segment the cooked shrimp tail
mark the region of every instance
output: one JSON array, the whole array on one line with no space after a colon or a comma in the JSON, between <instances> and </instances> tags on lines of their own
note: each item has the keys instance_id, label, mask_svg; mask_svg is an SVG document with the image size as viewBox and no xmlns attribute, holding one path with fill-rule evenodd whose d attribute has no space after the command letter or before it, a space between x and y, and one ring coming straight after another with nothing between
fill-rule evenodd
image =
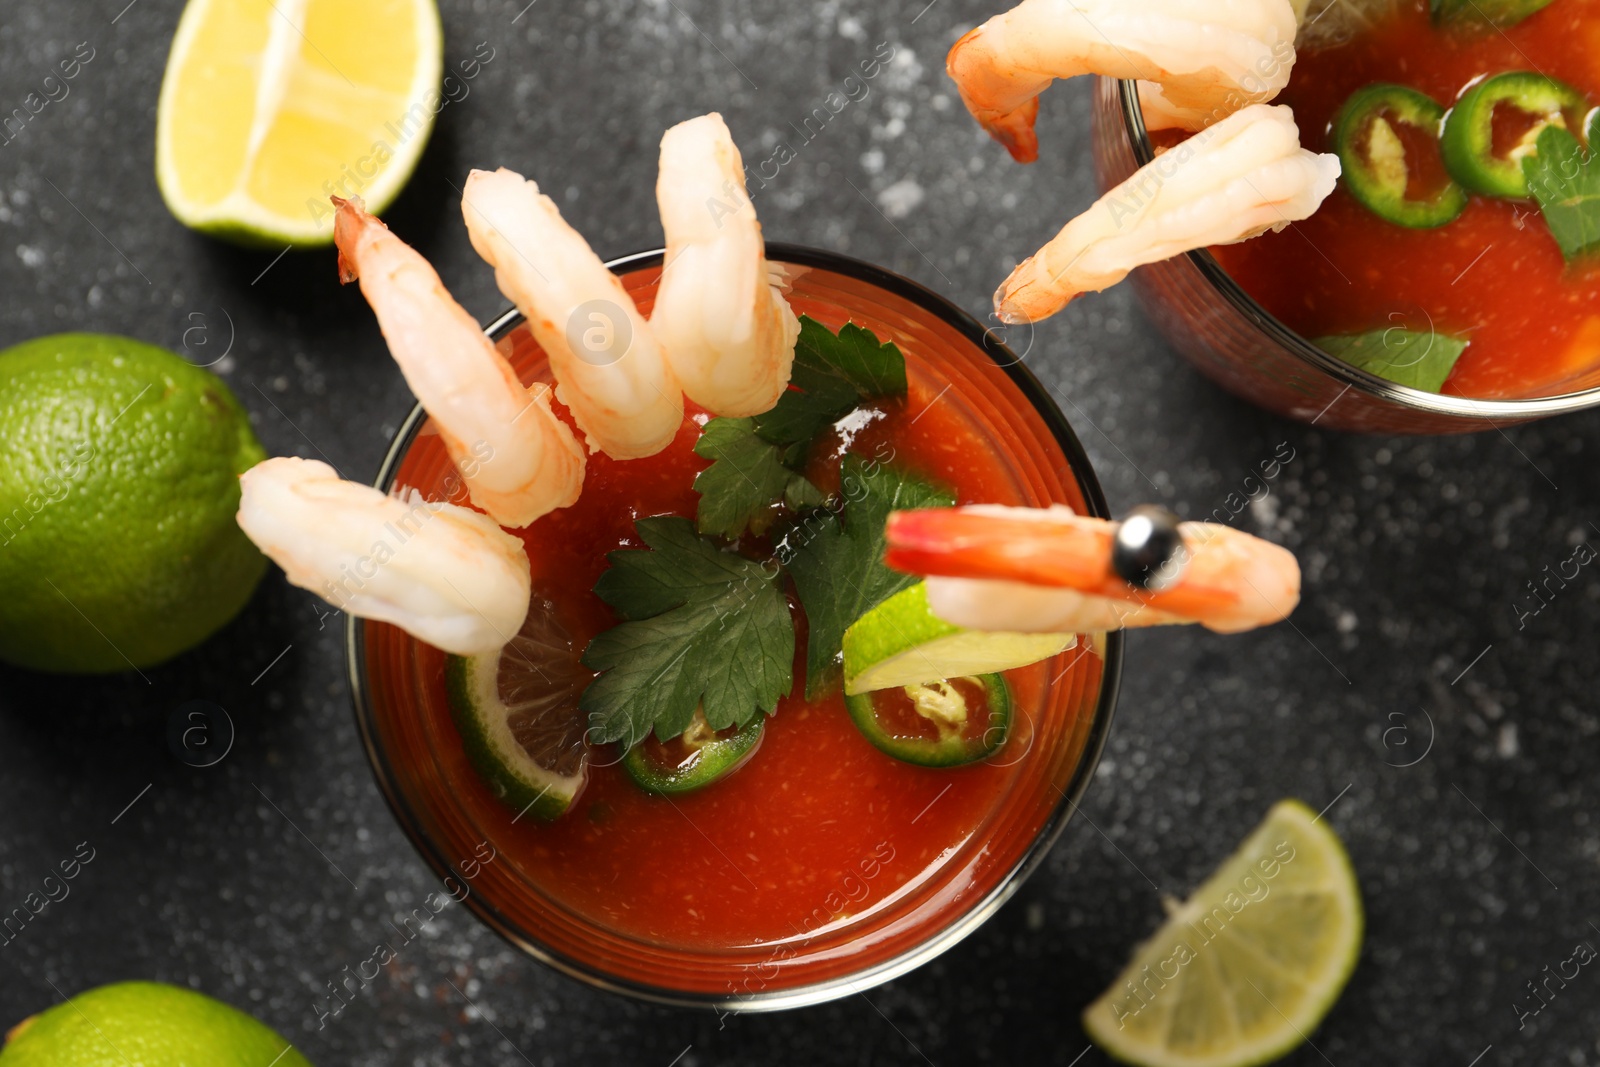
<instances>
[{"instance_id":1,"label":"cooked shrimp tail","mask_svg":"<svg viewBox=\"0 0 1600 1067\"><path fill-rule=\"evenodd\" d=\"M500 649L521 628L529 604L530 566L522 543L478 511L445 503L390 497L371 487L343 480L326 463L296 458L270 458L241 475L242 497L236 521L252 542L283 568L289 581L354 616L391 623L445 651L464 656Z\"/></svg>"},{"instance_id":2,"label":"cooked shrimp tail","mask_svg":"<svg viewBox=\"0 0 1600 1067\"><path fill-rule=\"evenodd\" d=\"M1197 130L1243 107L1272 99L1287 83L1294 58L1296 10L1291 0L1026 0L963 36L949 51L946 68L971 113L1018 161L1031 162L1038 155L1034 125L1039 95L1055 79L1093 73L1115 78L1139 79L1160 87L1165 119Z\"/></svg>"},{"instance_id":3,"label":"cooked shrimp tail","mask_svg":"<svg viewBox=\"0 0 1600 1067\"><path fill-rule=\"evenodd\" d=\"M1123 279L1133 268L1211 245L1235 243L1309 217L1333 190L1341 170L1336 155L1317 155L1301 148L1292 112L1285 106L1254 105L1233 115L1158 156L1068 224L1036 254L1018 266L994 294L996 313L1006 323L1036 322L1053 314L1082 293L1102 290Z\"/></svg>"},{"instance_id":4,"label":"cooked shrimp tail","mask_svg":"<svg viewBox=\"0 0 1600 1067\"><path fill-rule=\"evenodd\" d=\"M772 408L788 384L799 323L780 290L770 282L760 224L746 190L741 157L720 114L710 113L673 126L662 138L657 198L666 237L665 264L650 322L687 397L718 416L740 417L764 413Z\"/></svg>"},{"instance_id":5,"label":"cooked shrimp tail","mask_svg":"<svg viewBox=\"0 0 1600 1067\"><path fill-rule=\"evenodd\" d=\"M342 282L358 280L408 385L432 418L448 451L460 471L472 502L506 526L523 526L555 509L573 504L582 489L586 457L569 427L552 412L546 384L524 389L512 368L470 315L449 294L431 265L364 209L360 198L336 199L335 233Z\"/></svg>"},{"instance_id":6,"label":"cooked shrimp tail","mask_svg":"<svg viewBox=\"0 0 1600 1067\"><path fill-rule=\"evenodd\" d=\"M1285 549L1221 524L1178 522L1155 509L1139 509L1121 523L1080 516L1063 506L1041 509L977 505L891 513L887 525L887 563L895 569L926 576L930 608L950 623L975 629L1026 632L1079 632L1178 623L1198 623L1217 632L1239 632L1285 619L1299 600L1300 571L1294 556Z\"/></svg>"},{"instance_id":7,"label":"cooked shrimp tail","mask_svg":"<svg viewBox=\"0 0 1600 1067\"><path fill-rule=\"evenodd\" d=\"M619 279L606 268L581 235L562 219L554 202L523 176L503 168L493 172L473 170L464 186L463 213L473 247L495 270L499 290L522 311L536 340L548 355L556 380L556 396L569 410L591 447L619 460L657 454L674 439L683 421L683 395L654 335Z\"/></svg>"}]
</instances>

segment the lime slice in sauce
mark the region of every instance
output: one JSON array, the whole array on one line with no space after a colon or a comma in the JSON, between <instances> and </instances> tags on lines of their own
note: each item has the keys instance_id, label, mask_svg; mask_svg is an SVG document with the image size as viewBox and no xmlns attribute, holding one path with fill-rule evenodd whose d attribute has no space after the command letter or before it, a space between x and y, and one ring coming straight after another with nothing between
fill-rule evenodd
<instances>
[{"instance_id":1,"label":"lime slice in sauce","mask_svg":"<svg viewBox=\"0 0 1600 1067\"><path fill-rule=\"evenodd\" d=\"M955 626L935 616L929 608L925 584L919 583L883 601L846 630L842 641L845 693L850 695L1003 671L1043 660L1075 645L1076 635L1061 633L1042 634L974 631Z\"/></svg>"},{"instance_id":2,"label":"lime slice in sauce","mask_svg":"<svg viewBox=\"0 0 1600 1067\"><path fill-rule=\"evenodd\" d=\"M577 704L587 674L580 667L572 638L558 619L554 603L535 596L521 631L498 652L480 656L447 658L446 677L451 711L471 763L501 800L520 813L550 821L564 814L581 791L587 779L586 717Z\"/></svg>"}]
</instances>

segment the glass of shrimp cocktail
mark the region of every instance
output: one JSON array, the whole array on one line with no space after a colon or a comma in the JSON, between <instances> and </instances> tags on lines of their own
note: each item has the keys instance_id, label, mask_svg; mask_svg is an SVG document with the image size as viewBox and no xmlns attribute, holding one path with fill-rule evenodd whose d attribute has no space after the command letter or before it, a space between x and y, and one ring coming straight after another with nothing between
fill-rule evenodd
<instances>
[{"instance_id":1,"label":"glass of shrimp cocktail","mask_svg":"<svg viewBox=\"0 0 1600 1067\"><path fill-rule=\"evenodd\" d=\"M1294 607L1300 574L1290 554L1247 535L1145 509L1113 524L1081 446L1036 379L971 319L915 283L837 255L763 242L727 129L711 114L667 131L658 190L668 247L604 265L532 183L509 171L472 173L462 209L471 238L518 309L481 333L424 260L353 200L337 204L341 275L359 282L419 403L400 430L374 487L343 481L324 463L272 458L244 475L240 525L289 575L349 614L349 663L359 726L382 791L423 857L480 919L533 956L597 986L673 1003L773 1009L835 998L903 973L969 934L1036 868L1085 790L1109 726L1125 627L1194 621L1223 632L1274 622Z\"/></svg>"},{"instance_id":2,"label":"glass of shrimp cocktail","mask_svg":"<svg viewBox=\"0 0 1600 1067\"><path fill-rule=\"evenodd\" d=\"M996 294L996 313L1006 322L1038 321L1082 293L1103 289L1131 273L1156 324L1199 369L1235 393L1281 413L1325 426L1376 432L1430 433L1480 430L1600 405L1600 209L1593 139L1600 134L1600 88L1593 46L1600 10L1597 0L1246 0L1208 5L1169 0L1024 0L963 37L950 51L949 70L972 113L1021 162L1035 159L1037 97L1053 78L1095 73L1094 157L1106 194L1016 269Z\"/></svg>"},{"instance_id":3,"label":"glass of shrimp cocktail","mask_svg":"<svg viewBox=\"0 0 1600 1067\"><path fill-rule=\"evenodd\" d=\"M782 695L734 769L703 787L680 793L646 791L616 744L587 745L580 696L594 675L577 657L618 618L595 589L611 569L606 554L642 548L639 518L676 516L684 533L701 505L695 482L714 462L695 452L709 419L691 407L682 431L661 454L628 462L591 454L583 493L575 504L520 531L533 565L532 597L543 617L524 626L524 639L551 681L525 684L530 702L550 709L523 738L558 771L586 758L586 781L551 820L534 794L485 776L453 714L451 658L392 625L352 620L349 653L359 721L379 782L406 832L438 873L468 887L467 907L524 950L586 981L663 1000L777 1008L829 999L900 974L953 944L999 906L1038 863L1086 786L1110 719L1120 661L1119 635L1084 635L1073 647L1003 675L1011 703L1006 726L973 722L984 757L955 767L921 766L883 751L854 723L837 680L809 690L805 639L781 663ZM799 539L833 545L856 504L840 491L841 455L936 481L962 501L1069 506L1082 515L1105 515L1103 498L1076 438L1037 383L971 320L926 290L853 260L802 249L771 245L766 253L787 279L793 310L834 331L850 323L892 342L905 354L906 392L862 403L814 445L805 470L835 502L810 512L811 526L780 517L761 536L740 538L740 560L751 560L747 592L810 622L795 593L768 586L787 537L794 561L822 557ZM377 485L447 499L456 470L420 407L400 430ZM523 382L549 381L549 362L520 315L512 313L489 330ZM641 312L650 312L661 282L661 252L612 263ZM825 579L841 609L862 601L842 571ZM695 670L737 673L778 664L696 661ZM669 776L686 754L661 748L656 771ZM483 841L496 859L480 866ZM696 625L718 626L715 609Z\"/></svg>"}]
</instances>

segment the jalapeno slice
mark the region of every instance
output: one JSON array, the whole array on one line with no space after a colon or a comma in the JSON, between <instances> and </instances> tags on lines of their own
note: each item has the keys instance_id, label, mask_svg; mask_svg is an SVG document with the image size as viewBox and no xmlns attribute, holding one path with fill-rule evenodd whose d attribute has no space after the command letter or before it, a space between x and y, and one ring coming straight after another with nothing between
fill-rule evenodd
<instances>
[{"instance_id":1,"label":"jalapeno slice","mask_svg":"<svg viewBox=\"0 0 1600 1067\"><path fill-rule=\"evenodd\" d=\"M846 706L856 727L876 748L897 759L922 766L947 767L974 762L994 754L1006 741L1012 721L1012 701L1008 685L999 673L944 680L923 685L888 688L845 697Z\"/></svg>"},{"instance_id":2,"label":"jalapeno slice","mask_svg":"<svg viewBox=\"0 0 1600 1067\"><path fill-rule=\"evenodd\" d=\"M698 709L691 726L681 735L664 742L651 735L628 751L622 762L624 770L640 788L657 795L676 795L698 790L734 772L755 753L764 732L764 717L759 717L742 727L734 727L719 731L712 730Z\"/></svg>"},{"instance_id":3,"label":"jalapeno slice","mask_svg":"<svg viewBox=\"0 0 1600 1067\"><path fill-rule=\"evenodd\" d=\"M1423 229L1441 226L1456 218L1466 206L1468 194L1444 169L1439 154L1438 130L1446 110L1426 95L1404 86L1376 82L1351 95L1335 120L1334 141L1347 190L1366 208L1387 221L1409 228Z\"/></svg>"},{"instance_id":4,"label":"jalapeno slice","mask_svg":"<svg viewBox=\"0 0 1600 1067\"><path fill-rule=\"evenodd\" d=\"M1475 23L1504 28L1513 25L1529 17L1550 4L1554 0L1431 0L1430 10L1434 21L1441 23Z\"/></svg>"},{"instance_id":5,"label":"jalapeno slice","mask_svg":"<svg viewBox=\"0 0 1600 1067\"><path fill-rule=\"evenodd\" d=\"M1454 179L1470 191L1503 198L1522 199L1530 195L1520 159L1533 152L1540 132L1552 123L1580 137L1589 103L1582 93L1571 86L1531 71L1513 71L1490 77L1472 86L1460 97L1446 119L1441 140L1444 161Z\"/></svg>"}]
</instances>

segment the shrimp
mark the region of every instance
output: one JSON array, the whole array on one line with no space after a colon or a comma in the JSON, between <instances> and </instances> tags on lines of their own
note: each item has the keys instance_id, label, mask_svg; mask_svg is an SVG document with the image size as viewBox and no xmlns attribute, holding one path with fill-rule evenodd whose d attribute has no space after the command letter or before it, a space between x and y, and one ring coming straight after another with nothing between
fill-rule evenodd
<instances>
[{"instance_id":1,"label":"shrimp","mask_svg":"<svg viewBox=\"0 0 1600 1067\"><path fill-rule=\"evenodd\" d=\"M240 476L242 495L236 521L253 543L284 569L288 580L354 616L388 622L449 653L471 655L496 651L519 632L528 611L531 567L522 542L478 511L445 503L391 497L371 487L343 480L324 462L289 457L263 460Z\"/></svg>"},{"instance_id":2,"label":"shrimp","mask_svg":"<svg viewBox=\"0 0 1600 1067\"><path fill-rule=\"evenodd\" d=\"M1235 243L1309 217L1333 190L1340 173L1338 156L1302 150L1291 110L1285 106L1252 105L1163 153L1070 222L1034 256L1021 263L997 290L994 299L997 316L1006 323L1036 322L1053 314L1082 293L1102 290L1123 279L1133 268L1211 245Z\"/></svg>"},{"instance_id":3,"label":"shrimp","mask_svg":"<svg viewBox=\"0 0 1600 1067\"><path fill-rule=\"evenodd\" d=\"M1146 129L1152 131L1175 129L1186 130L1198 130L1209 124L1210 119L1221 117L1204 108L1180 107L1167 98L1160 85L1140 80L1136 84L1140 108Z\"/></svg>"},{"instance_id":4,"label":"shrimp","mask_svg":"<svg viewBox=\"0 0 1600 1067\"><path fill-rule=\"evenodd\" d=\"M947 56L947 69L972 115L1021 163L1037 159L1036 116L1039 96L1054 79L1092 73L1117 78L1139 79L1159 86L1168 117L1196 130L1245 106L1270 100L1287 84L1294 59L1296 12L1293 0L1023 0L1016 7L984 23L958 40Z\"/></svg>"},{"instance_id":5,"label":"shrimp","mask_svg":"<svg viewBox=\"0 0 1600 1067\"><path fill-rule=\"evenodd\" d=\"M717 415L742 418L771 410L788 384L799 323L780 290L769 281L760 224L746 191L741 157L721 116L713 112L671 127L662 138L657 198L666 237L665 265L650 322L688 398Z\"/></svg>"},{"instance_id":6,"label":"shrimp","mask_svg":"<svg viewBox=\"0 0 1600 1067\"><path fill-rule=\"evenodd\" d=\"M1124 576L1114 548L1123 528L1136 525L1132 517L1124 524L1076 515L1064 505L1043 509L974 505L892 512L887 523L887 564L898 570L927 576L928 602L935 614L953 624L975 629L1022 632L1088 632L1129 627L1196 622L1219 633L1239 632L1285 619L1299 600L1300 571L1294 556L1285 549L1218 523L1174 522L1166 531L1166 549L1140 573Z\"/></svg>"},{"instance_id":7,"label":"shrimp","mask_svg":"<svg viewBox=\"0 0 1600 1067\"><path fill-rule=\"evenodd\" d=\"M375 312L391 352L407 382L439 428L445 446L461 472L472 502L506 526L522 527L552 510L574 504L582 489L586 458L572 431L550 409L548 385L523 388L513 370L471 316L450 295L429 263L365 210L360 198L334 199L341 278L346 283L359 278L361 290Z\"/></svg>"},{"instance_id":8,"label":"shrimp","mask_svg":"<svg viewBox=\"0 0 1600 1067\"><path fill-rule=\"evenodd\" d=\"M532 333L549 357L557 381L556 396L566 405L591 448L621 460L656 455L674 439L683 421L683 394L650 328L618 278L612 274L535 183L503 167L495 172L472 170L465 187L463 213L473 247L495 270L499 288L526 316Z\"/></svg>"}]
</instances>

